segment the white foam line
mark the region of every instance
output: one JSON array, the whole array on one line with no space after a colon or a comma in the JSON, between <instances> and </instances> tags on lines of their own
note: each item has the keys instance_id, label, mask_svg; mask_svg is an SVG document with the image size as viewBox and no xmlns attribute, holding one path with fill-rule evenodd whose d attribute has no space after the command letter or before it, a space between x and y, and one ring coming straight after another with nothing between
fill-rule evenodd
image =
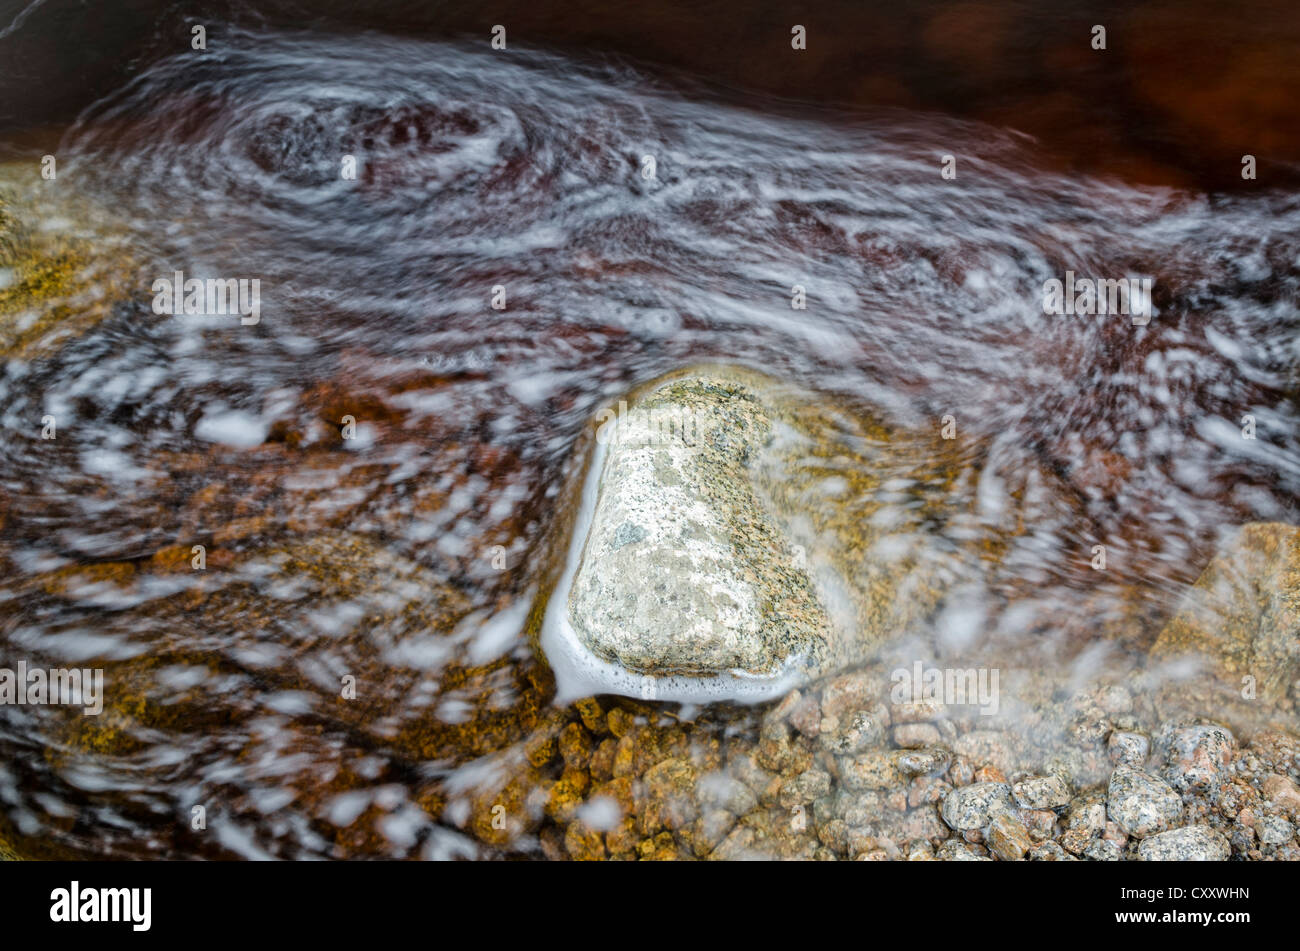
<instances>
[{"instance_id":1,"label":"white foam line","mask_svg":"<svg viewBox=\"0 0 1300 951\"><path fill-rule=\"evenodd\" d=\"M30 14L44 3L44 0L32 0L34 1L21 11L10 25L0 32L0 40L4 39L21 27L23 23Z\"/></svg>"}]
</instances>

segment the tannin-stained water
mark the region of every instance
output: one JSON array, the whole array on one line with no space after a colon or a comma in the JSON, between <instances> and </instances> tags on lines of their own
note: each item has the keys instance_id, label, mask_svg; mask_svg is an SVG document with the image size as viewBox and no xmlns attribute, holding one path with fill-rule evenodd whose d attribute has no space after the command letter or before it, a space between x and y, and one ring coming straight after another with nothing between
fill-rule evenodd
<instances>
[{"instance_id":1,"label":"tannin-stained water","mask_svg":"<svg viewBox=\"0 0 1300 951\"><path fill-rule=\"evenodd\" d=\"M1201 570L1220 530L1247 520L1295 521L1300 469L1297 393L1300 199L1289 193L1218 197L1045 172L1031 142L1003 130L899 110L843 115L780 104L687 97L627 68L582 65L549 53L383 38L232 32L218 56L164 60L87 112L63 137L58 181L123 222L146 279L108 318L53 353L6 361L0 383L3 590L0 594L0 664L104 667L107 712L99 719L55 707L0 707L0 797L18 834L59 854L131 856L449 855L473 850L433 814L543 718L548 680L522 629L554 547L549 537L580 433L597 410L638 383L701 360L744 364L875 411L906 429L938 429L950 415L968 452L952 504L973 506L965 536L1022 519L1027 527L982 586L965 591L934 624L937 657L994 641L1046 662L1087 652L1100 618L1123 615L1132 598L1155 619ZM1152 319L1044 315L1043 286L1066 275L1152 279ZM260 280L260 320L155 315L149 281L185 276ZM214 835L197 835L183 819L206 803ZM352 819L373 809L370 837L348 837ZM207 569L189 570L191 545L207 547ZM39 437L45 415L59 420L56 441ZM1109 552L1105 573L1090 566L1096 544ZM357 700L339 699L346 677L356 678ZM942 176L943 155L957 156L955 180ZM806 289L807 309L791 307L794 286ZM1137 650L1156 632L1133 629Z\"/></svg>"}]
</instances>

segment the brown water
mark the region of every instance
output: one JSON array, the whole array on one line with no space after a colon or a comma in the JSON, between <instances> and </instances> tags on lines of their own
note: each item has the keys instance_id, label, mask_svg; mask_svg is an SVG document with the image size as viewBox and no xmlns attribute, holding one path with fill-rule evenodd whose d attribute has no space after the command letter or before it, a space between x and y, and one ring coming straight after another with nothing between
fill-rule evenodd
<instances>
[{"instance_id":1,"label":"brown water","mask_svg":"<svg viewBox=\"0 0 1300 951\"><path fill-rule=\"evenodd\" d=\"M637 69L526 48L499 56L480 43L228 28L219 55L162 59L59 133L60 179L125 223L146 281L103 322L50 355L5 362L0 388L6 450L0 465L0 666L103 666L109 707L101 719L56 707L0 707L0 802L28 851L87 856L436 856L473 852L446 804L549 721L550 678L520 631L545 567L576 440L597 409L635 384L691 362L743 363L872 409L899 425L923 430L954 414L966 450L953 502L975 506L965 536L1021 519L1027 527L993 573L934 623L939 660L994 642L1042 658L1078 657L1111 617L1150 616L1122 646L1143 648L1175 595L1196 578L1221 530L1246 520L1297 521L1300 445L1296 399L1300 199L1284 188L1209 194L1063 170L1050 152L1002 126L907 108L822 109L686 89ZM262 321L155 316L147 283L179 268L188 275L261 279ZM1152 322L1043 315L1042 284L1065 273L1154 279ZM188 828L192 805L207 804L212 836ZM339 179L340 155L359 158L358 181ZM58 440L40 440L36 419L58 418ZM1109 551L1104 577L1088 564L1099 540ZM189 570L192 544L207 546L207 570ZM957 180L940 177L940 155L958 155ZM808 310L791 310L791 285L807 287ZM339 439L344 415L356 417L357 439ZM358 700L339 699L346 676L357 678ZM508 308L490 308L494 285L506 286ZM1245 414L1257 419L1258 439L1240 438Z\"/></svg>"}]
</instances>

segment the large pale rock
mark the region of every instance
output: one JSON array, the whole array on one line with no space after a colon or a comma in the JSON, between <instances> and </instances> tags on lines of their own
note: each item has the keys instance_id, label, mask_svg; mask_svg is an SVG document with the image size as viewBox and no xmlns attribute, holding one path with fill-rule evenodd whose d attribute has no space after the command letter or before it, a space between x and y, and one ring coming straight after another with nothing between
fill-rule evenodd
<instances>
[{"instance_id":1,"label":"large pale rock","mask_svg":"<svg viewBox=\"0 0 1300 951\"><path fill-rule=\"evenodd\" d=\"M684 379L663 387L612 424L604 448L598 498L569 601L569 618L582 643L599 657L636 672L705 675L733 669L758 676L772 674L796 659L814 660L823 653L829 623L805 566L800 565L790 542L759 499L745 469L772 437L773 416L751 388L719 376Z\"/></svg>"},{"instance_id":2,"label":"large pale rock","mask_svg":"<svg viewBox=\"0 0 1300 951\"><path fill-rule=\"evenodd\" d=\"M1237 692L1253 684L1258 698L1269 704L1285 696L1291 684L1300 676L1300 527L1277 523L1248 523L1224 544L1187 595L1177 615L1165 627L1150 652L1157 661L1193 655L1208 662L1209 670Z\"/></svg>"},{"instance_id":3,"label":"large pale rock","mask_svg":"<svg viewBox=\"0 0 1300 951\"><path fill-rule=\"evenodd\" d=\"M936 553L921 558L911 545L942 494L934 491L935 469L952 478L935 460L956 450L935 440L918 452L901 453L893 431L754 372L730 366L689 369L647 385L602 421L570 537L565 571L547 598L540 643L557 676L561 699L600 693L621 693L661 700L761 699L783 693L793 684L864 656L866 652L933 607L938 598ZM888 504L890 518L872 518Z\"/></svg>"}]
</instances>

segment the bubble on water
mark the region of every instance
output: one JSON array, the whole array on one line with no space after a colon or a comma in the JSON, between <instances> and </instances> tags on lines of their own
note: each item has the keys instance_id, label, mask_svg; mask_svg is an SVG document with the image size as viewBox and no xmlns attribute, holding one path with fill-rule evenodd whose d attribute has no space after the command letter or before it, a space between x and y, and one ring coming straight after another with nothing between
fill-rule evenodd
<instances>
[{"instance_id":1,"label":"bubble on water","mask_svg":"<svg viewBox=\"0 0 1300 951\"><path fill-rule=\"evenodd\" d=\"M525 596L506 609L488 618L479 619L471 626L462 622L459 628L469 639L467 655L469 662L476 666L487 664L506 653L521 640L524 624L532 605L532 597Z\"/></svg>"},{"instance_id":2,"label":"bubble on water","mask_svg":"<svg viewBox=\"0 0 1300 951\"><path fill-rule=\"evenodd\" d=\"M260 416L237 410L212 410L195 424L194 433L197 438L238 448L248 448L260 445L265 441L269 426Z\"/></svg>"},{"instance_id":3,"label":"bubble on water","mask_svg":"<svg viewBox=\"0 0 1300 951\"><path fill-rule=\"evenodd\" d=\"M617 827L622 818L622 810L617 801L610 796L595 796L583 803L577 810L577 818L589 828L601 832L611 831Z\"/></svg>"}]
</instances>

